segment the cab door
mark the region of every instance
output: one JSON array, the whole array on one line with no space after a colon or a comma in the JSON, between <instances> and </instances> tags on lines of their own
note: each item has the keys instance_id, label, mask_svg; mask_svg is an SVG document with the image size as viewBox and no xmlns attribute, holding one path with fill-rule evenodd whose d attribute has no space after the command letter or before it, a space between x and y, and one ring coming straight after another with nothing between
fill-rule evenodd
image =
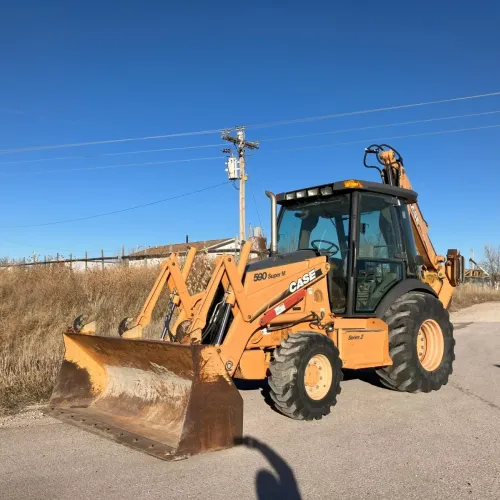
<instances>
[{"instance_id":1,"label":"cab door","mask_svg":"<svg viewBox=\"0 0 500 500\"><path fill-rule=\"evenodd\" d=\"M352 315L372 316L380 302L389 290L406 277L406 264L400 224L397 210L398 200L393 197L376 193L360 191L356 193L357 202L355 209L357 213L352 229L355 233L353 240L354 248L354 261L351 268L353 273L350 283L351 287L349 308Z\"/></svg>"}]
</instances>

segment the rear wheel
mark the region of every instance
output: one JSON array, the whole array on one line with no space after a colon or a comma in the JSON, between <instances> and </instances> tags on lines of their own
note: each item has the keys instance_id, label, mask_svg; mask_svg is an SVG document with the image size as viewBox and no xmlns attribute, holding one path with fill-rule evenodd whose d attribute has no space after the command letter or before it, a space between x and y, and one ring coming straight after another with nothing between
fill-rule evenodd
<instances>
[{"instance_id":1,"label":"rear wheel","mask_svg":"<svg viewBox=\"0 0 500 500\"><path fill-rule=\"evenodd\" d=\"M340 385L342 378L342 363L339 356L339 352L332 341L324 335L311 332L301 332L287 337L274 352L274 358L270 365L271 375L269 379L270 395L277 410L285 415L298 420L308 420L319 419L330 413L330 408L336 404L336 399L341 390Z\"/></svg>"},{"instance_id":2,"label":"rear wheel","mask_svg":"<svg viewBox=\"0 0 500 500\"><path fill-rule=\"evenodd\" d=\"M378 369L377 372L383 384L390 388L402 391L413 392L428 392L439 389L448 382L448 378L452 371L452 365L455 358L454 349L453 326L450 321L448 312L437 298L429 294L418 292L411 292L402 296L388 309L383 318L389 326L389 348L393 365Z\"/></svg>"}]
</instances>

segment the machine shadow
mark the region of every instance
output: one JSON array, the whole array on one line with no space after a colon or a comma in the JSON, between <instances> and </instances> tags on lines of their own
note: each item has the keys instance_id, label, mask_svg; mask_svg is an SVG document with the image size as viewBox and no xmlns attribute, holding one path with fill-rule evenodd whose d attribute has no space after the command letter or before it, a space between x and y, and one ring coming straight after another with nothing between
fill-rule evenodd
<instances>
[{"instance_id":1,"label":"machine shadow","mask_svg":"<svg viewBox=\"0 0 500 500\"><path fill-rule=\"evenodd\" d=\"M259 389L264 390L264 388L268 389L267 379L263 380L250 380L238 379L234 378L233 381L238 390L246 391L247 390L257 390Z\"/></svg>"},{"instance_id":2,"label":"machine shadow","mask_svg":"<svg viewBox=\"0 0 500 500\"><path fill-rule=\"evenodd\" d=\"M251 380L233 379L233 381L238 390L243 391L247 391L260 390L261 394L268 405L273 406L271 397L270 396L270 390L267 379L261 380Z\"/></svg>"},{"instance_id":3,"label":"machine shadow","mask_svg":"<svg viewBox=\"0 0 500 500\"><path fill-rule=\"evenodd\" d=\"M289 500L301 500L300 492L292 469L284 459L270 447L256 439L250 436L245 436L235 441L236 445L244 445L251 449L259 451L266 458L273 470L261 469L257 472L255 479L256 495L259 500L268 500L281 498Z\"/></svg>"},{"instance_id":4,"label":"machine shadow","mask_svg":"<svg viewBox=\"0 0 500 500\"><path fill-rule=\"evenodd\" d=\"M344 376L343 381L355 380L359 380L374 386L386 390L390 390L382 384L374 369L363 369L355 370L343 369Z\"/></svg>"},{"instance_id":5,"label":"machine shadow","mask_svg":"<svg viewBox=\"0 0 500 500\"><path fill-rule=\"evenodd\" d=\"M282 415L275 407L273 400L271 398L269 385L267 379L261 380L251 380L233 379L233 381L238 390L242 391L253 390L259 390L266 404L275 412Z\"/></svg>"},{"instance_id":6,"label":"machine shadow","mask_svg":"<svg viewBox=\"0 0 500 500\"><path fill-rule=\"evenodd\" d=\"M343 369L343 383L352 380L358 380L384 390L392 390L382 384L374 369L368 369L361 369L357 370ZM251 380L233 379L237 389L241 391L254 390L259 390L265 401L275 412L280 413L275 407L270 395L270 390L267 379L261 380ZM500 365L494 365L499 367Z\"/></svg>"}]
</instances>

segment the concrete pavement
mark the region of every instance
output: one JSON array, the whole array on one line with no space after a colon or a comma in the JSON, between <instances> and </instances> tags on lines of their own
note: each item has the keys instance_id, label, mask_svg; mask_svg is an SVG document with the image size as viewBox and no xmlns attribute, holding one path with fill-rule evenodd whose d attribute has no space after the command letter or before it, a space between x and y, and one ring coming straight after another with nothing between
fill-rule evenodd
<instances>
[{"instance_id":1,"label":"concrete pavement","mask_svg":"<svg viewBox=\"0 0 500 500\"><path fill-rule=\"evenodd\" d=\"M4 500L57 499L214 499L294 498L313 499L339 498L358 499L402 498L409 499L498 499L500 493L500 304L480 305L454 316L457 341L455 371L448 386L432 394L410 394L393 392L380 387L365 373L348 373L337 405L330 416L319 422L297 422L279 415L267 406L259 389L242 390L245 407L245 434L256 439L238 448L191 458L180 462L167 463L46 417L6 421L0 428L0 498Z\"/></svg>"}]
</instances>

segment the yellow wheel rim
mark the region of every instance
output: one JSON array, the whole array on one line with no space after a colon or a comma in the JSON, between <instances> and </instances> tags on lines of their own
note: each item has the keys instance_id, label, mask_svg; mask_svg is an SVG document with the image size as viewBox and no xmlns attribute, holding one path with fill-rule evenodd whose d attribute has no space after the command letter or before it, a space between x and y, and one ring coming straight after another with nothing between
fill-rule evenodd
<instances>
[{"instance_id":1,"label":"yellow wheel rim","mask_svg":"<svg viewBox=\"0 0 500 500\"><path fill-rule=\"evenodd\" d=\"M321 354L317 354L312 357L307 364L304 376L304 381L306 392L311 399L317 401L325 397L330 389L332 382L332 368L331 364L326 356Z\"/></svg>"},{"instance_id":2,"label":"yellow wheel rim","mask_svg":"<svg viewBox=\"0 0 500 500\"><path fill-rule=\"evenodd\" d=\"M422 324L419 330L417 340L417 353L421 364L426 371L435 371L439 366L442 360L444 352L444 337L440 326L435 320L427 319Z\"/></svg>"}]
</instances>

